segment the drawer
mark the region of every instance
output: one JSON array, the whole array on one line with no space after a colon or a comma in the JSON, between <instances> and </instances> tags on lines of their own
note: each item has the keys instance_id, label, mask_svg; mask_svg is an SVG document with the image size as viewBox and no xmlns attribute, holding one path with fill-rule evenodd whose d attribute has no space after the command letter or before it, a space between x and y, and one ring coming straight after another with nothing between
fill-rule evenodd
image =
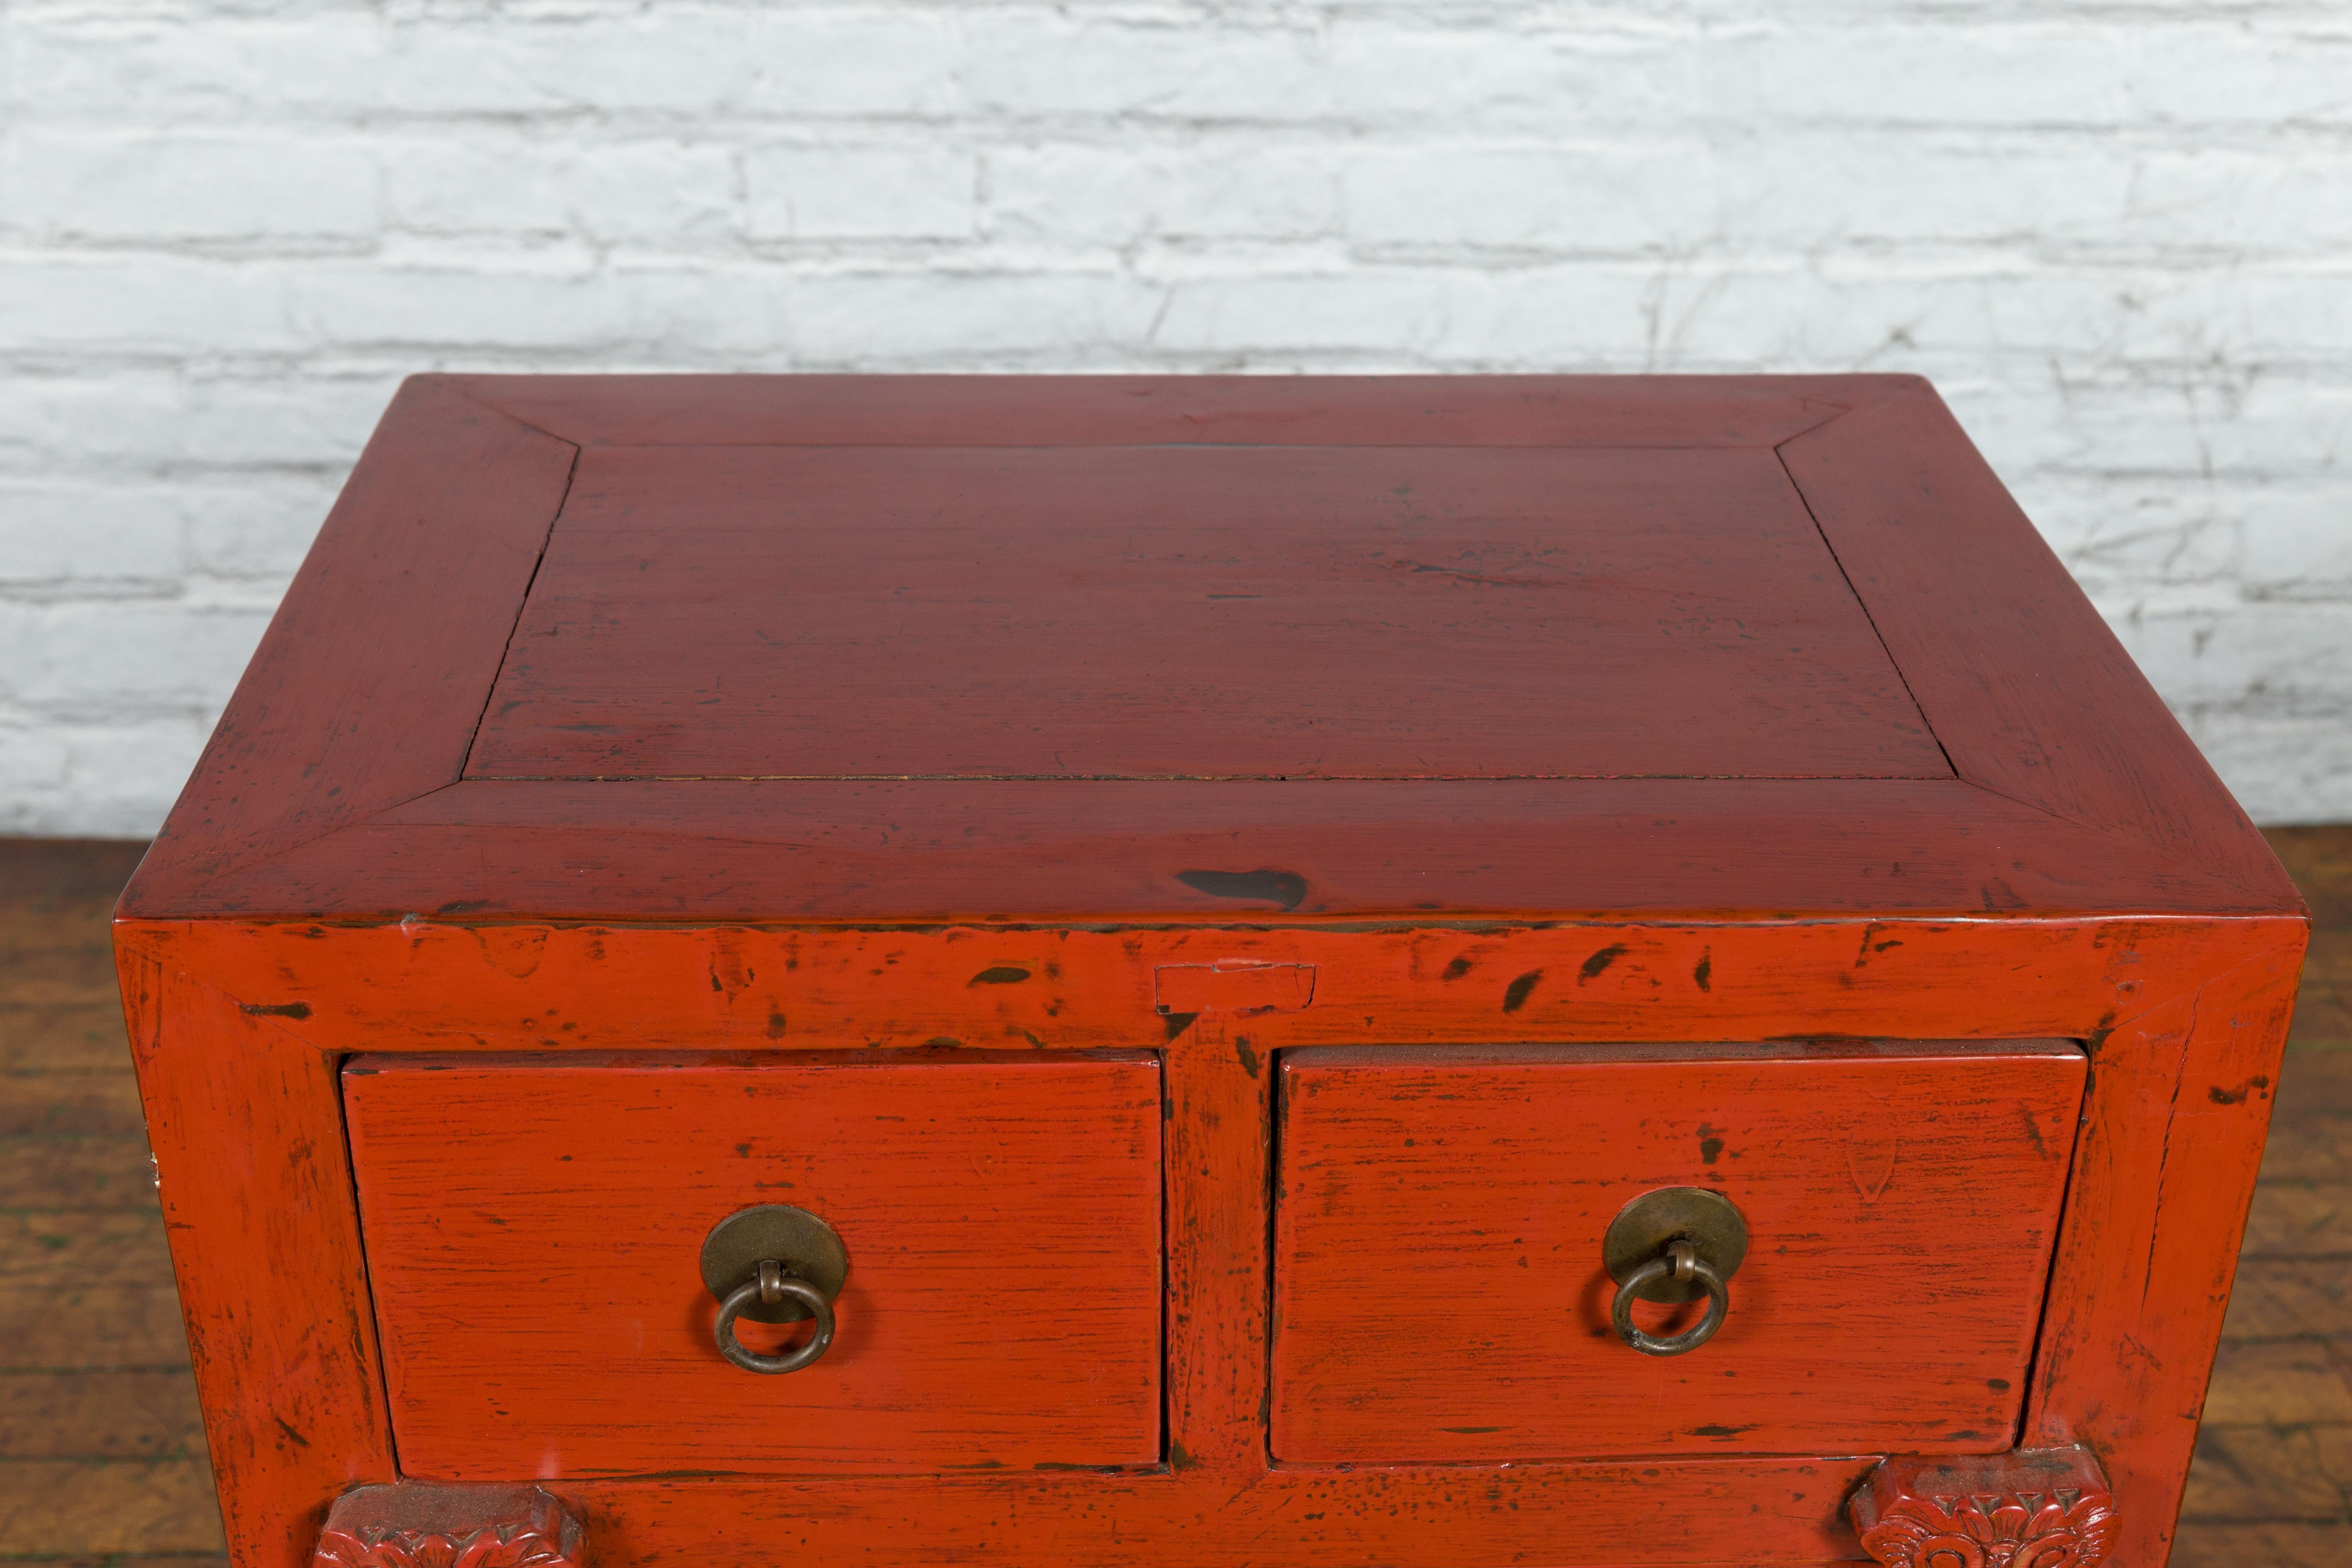
<instances>
[{"instance_id":1,"label":"drawer","mask_svg":"<svg viewBox=\"0 0 2352 1568\"><path fill-rule=\"evenodd\" d=\"M875 1053L839 1056L370 1057L352 1059L342 1079L351 1151L400 1460L404 1473L455 1480L673 1471L870 1471L1152 1464L1160 1458L1161 1079L1150 1053ZM804 1369L764 1376L730 1364L714 1346L716 1303L700 1273L699 1250L716 1221L756 1205L794 1205L831 1224L848 1257L833 1343ZM748 1348L775 1353L811 1337L807 1325L744 1325Z\"/></svg>"},{"instance_id":2,"label":"drawer","mask_svg":"<svg viewBox=\"0 0 2352 1568\"><path fill-rule=\"evenodd\" d=\"M2007 1447L2018 1420L2087 1066L2070 1042L1301 1050L1281 1055L1271 1440L1276 1458L1297 1462L1463 1461L1709 1451L1757 1453L1982 1452ZM1682 1355L1639 1354L1613 1332L1602 1237L1628 1203L1655 1188L1707 1188L1733 1203L1748 1230L1745 1261L1727 1282L1731 1308L1713 1339ZM1633 1326L1662 1336L1694 1326L1701 1307L1639 1304Z\"/></svg>"}]
</instances>

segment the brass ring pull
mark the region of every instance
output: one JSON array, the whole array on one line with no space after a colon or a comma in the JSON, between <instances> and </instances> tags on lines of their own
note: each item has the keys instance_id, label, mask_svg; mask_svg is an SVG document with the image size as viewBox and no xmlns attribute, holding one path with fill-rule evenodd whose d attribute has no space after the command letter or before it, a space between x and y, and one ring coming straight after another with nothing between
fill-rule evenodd
<instances>
[{"instance_id":1,"label":"brass ring pull","mask_svg":"<svg viewBox=\"0 0 2352 1568\"><path fill-rule=\"evenodd\" d=\"M1612 1304L1612 1327L1623 1342L1640 1352L1661 1357L1684 1354L1706 1343L1722 1326L1730 1307L1727 1287L1717 1272L1698 1257L1690 1241L1675 1237L1660 1255L1634 1270L1619 1287ZM1681 1334L1666 1337L1654 1336L1633 1326L1632 1307L1645 1290L1668 1281L1685 1284L1695 1282L1705 1287L1709 1303L1700 1323Z\"/></svg>"},{"instance_id":2,"label":"brass ring pull","mask_svg":"<svg viewBox=\"0 0 2352 1568\"><path fill-rule=\"evenodd\" d=\"M713 1331L718 1350L731 1364L757 1373L774 1374L803 1369L824 1354L835 1333L833 1305L847 1279L848 1258L840 1237L820 1215L791 1205L763 1205L741 1210L718 1222L704 1239L699 1268L705 1287L720 1305ZM739 1317L770 1324L814 1320L814 1338L794 1352L772 1356L756 1354L741 1345L734 1331Z\"/></svg>"},{"instance_id":3,"label":"brass ring pull","mask_svg":"<svg viewBox=\"0 0 2352 1568\"><path fill-rule=\"evenodd\" d=\"M815 1287L784 1273L777 1259L761 1259L754 1276L727 1295L720 1304L714 1331L718 1350L732 1364L756 1373L773 1374L793 1372L812 1364L824 1353L834 1338L835 1320L830 1300ZM733 1331L738 1316L756 1303L772 1308L789 1301L797 1304L816 1322L814 1337L799 1349L776 1356L757 1354L741 1345Z\"/></svg>"},{"instance_id":4,"label":"brass ring pull","mask_svg":"<svg viewBox=\"0 0 2352 1568\"><path fill-rule=\"evenodd\" d=\"M1619 1287L1610 1310L1613 1331L1627 1345L1646 1355L1669 1356L1685 1353L1707 1342L1722 1326L1730 1306L1727 1281L1739 1270L1748 1247L1746 1218L1727 1198L1710 1189L1685 1186L1652 1190L1629 1202L1612 1223L1603 1240L1603 1266ZM1636 1300L1674 1305L1697 1300L1703 1293L1709 1302L1702 1321L1690 1331L1670 1337L1653 1336L1634 1328L1631 1315Z\"/></svg>"}]
</instances>

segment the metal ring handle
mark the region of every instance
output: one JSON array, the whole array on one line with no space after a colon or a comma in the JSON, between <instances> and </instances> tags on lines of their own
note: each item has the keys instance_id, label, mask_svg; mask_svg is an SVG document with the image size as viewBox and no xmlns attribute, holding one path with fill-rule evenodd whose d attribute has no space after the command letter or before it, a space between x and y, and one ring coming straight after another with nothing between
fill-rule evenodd
<instances>
[{"instance_id":1,"label":"metal ring handle","mask_svg":"<svg viewBox=\"0 0 2352 1568\"><path fill-rule=\"evenodd\" d=\"M755 1373L774 1374L799 1371L818 1360L829 1347L835 1334L835 1320L832 1306L820 1290L803 1281L782 1274L777 1263L763 1261L756 1274L722 1299L713 1331L718 1350L732 1364ZM814 1322L814 1333L807 1344L782 1355L764 1356L747 1350L736 1338L734 1327L738 1315L755 1302L765 1300L770 1305L787 1298L806 1308Z\"/></svg>"},{"instance_id":2,"label":"metal ring handle","mask_svg":"<svg viewBox=\"0 0 2352 1568\"><path fill-rule=\"evenodd\" d=\"M1624 1342L1642 1353L1664 1357L1683 1354L1698 1348L1713 1337L1727 1318L1730 1304L1726 1281L1685 1241L1677 1240L1622 1280L1612 1303L1612 1321L1614 1331ZM1708 1306L1699 1324L1681 1334L1664 1338L1650 1335L1633 1325L1632 1307L1646 1289L1669 1278L1699 1282L1707 1291Z\"/></svg>"}]
</instances>

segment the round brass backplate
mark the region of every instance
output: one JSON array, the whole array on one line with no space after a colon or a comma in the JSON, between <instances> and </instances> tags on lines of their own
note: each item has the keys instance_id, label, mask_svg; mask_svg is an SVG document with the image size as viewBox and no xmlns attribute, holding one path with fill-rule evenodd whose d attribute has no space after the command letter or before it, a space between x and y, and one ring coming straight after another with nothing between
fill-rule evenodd
<instances>
[{"instance_id":1,"label":"round brass backplate","mask_svg":"<svg viewBox=\"0 0 2352 1568\"><path fill-rule=\"evenodd\" d=\"M1611 1276L1620 1286L1676 1238L1689 1240L1697 1254L1723 1280L1732 1278L1743 1262L1749 1240L1744 1217L1733 1204L1711 1189L1684 1186L1657 1189L1635 1198L1613 1219L1604 1237L1604 1264ZM1700 1281L1663 1279L1641 1291L1639 1299L1663 1303L1682 1303L1706 1297L1707 1288Z\"/></svg>"},{"instance_id":2,"label":"round brass backplate","mask_svg":"<svg viewBox=\"0 0 2352 1568\"><path fill-rule=\"evenodd\" d=\"M737 1288L756 1277L761 1261L775 1259L793 1277L807 1283L830 1302L837 1298L846 1279L848 1261L841 1238L825 1220L808 1211L790 1205L770 1205L743 1209L719 1221L707 1236L700 1253L700 1275L714 1298L723 1300ZM812 1316L804 1306L789 1299L769 1306L755 1300L739 1313L743 1319L772 1323L799 1321Z\"/></svg>"}]
</instances>

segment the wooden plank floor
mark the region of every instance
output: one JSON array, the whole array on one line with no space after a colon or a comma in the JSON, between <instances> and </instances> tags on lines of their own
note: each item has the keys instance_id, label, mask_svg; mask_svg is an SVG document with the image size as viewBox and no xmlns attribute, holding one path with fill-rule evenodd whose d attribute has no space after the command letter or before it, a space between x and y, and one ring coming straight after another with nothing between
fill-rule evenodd
<instances>
[{"instance_id":1,"label":"wooden plank floor","mask_svg":"<svg viewBox=\"0 0 2352 1568\"><path fill-rule=\"evenodd\" d=\"M37 1562L70 1568L162 1568L221 1561L221 1537L115 993L106 924L114 896L138 858L139 845L0 839L0 1563ZM2176 1568L2344 1568L2352 1563L2352 827L2278 830L2270 837L2313 905L2318 927L2175 1558Z\"/></svg>"},{"instance_id":2,"label":"wooden plank floor","mask_svg":"<svg viewBox=\"0 0 2352 1568\"><path fill-rule=\"evenodd\" d=\"M115 986L107 933L111 904L142 846L0 839L0 1557L91 1565L220 1560L222 1541Z\"/></svg>"}]
</instances>

